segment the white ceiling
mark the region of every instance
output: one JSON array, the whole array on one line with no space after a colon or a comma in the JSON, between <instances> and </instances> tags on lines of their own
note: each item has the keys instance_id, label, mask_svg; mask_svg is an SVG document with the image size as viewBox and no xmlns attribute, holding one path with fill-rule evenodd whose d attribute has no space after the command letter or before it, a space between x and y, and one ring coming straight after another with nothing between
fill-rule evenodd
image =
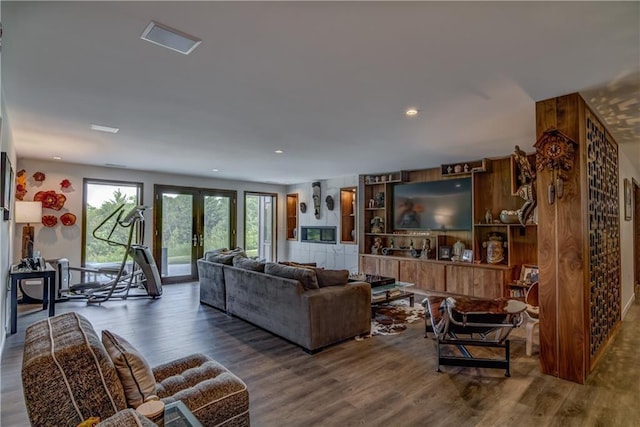
<instances>
[{"instance_id":1,"label":"white ceiling","mask_svg":"<svg viewBox=\"0 0 640 427\"><path fill-rule=\"evenodd\" d=\"M98 165L113 164L135 169L287 184L362 173L433 167L448 163L511 154L516 144L530 152L535 141L535 102L578 91L608 121L614 137L640 170L640 2L493 2L188 2L2 2L2 80L7 115L19 157L50 159L60 155L63 161ZM188 57L141 40L139 36L152 19L201 38L204 42ZM91 123L119 127L116 135L88 130ZM403 115L407 107L417 107L421 113L412 119Z\"/></svg>"}]
</instances>

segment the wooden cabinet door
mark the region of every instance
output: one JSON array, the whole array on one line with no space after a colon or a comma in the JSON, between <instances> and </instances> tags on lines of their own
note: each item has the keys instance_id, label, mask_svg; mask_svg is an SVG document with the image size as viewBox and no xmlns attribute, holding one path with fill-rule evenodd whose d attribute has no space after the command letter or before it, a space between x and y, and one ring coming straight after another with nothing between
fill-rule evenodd
<instances>
[{"instance_id":1,"label":"wooden cabinet door","mask_svg":"<svg viewBox=\"0 0 640 427\"><path fill-rule=\"evenodd\" d=\"M399 274L398 281L413 283L417 289L432 290L444 291L445 287L445 270L444 265L420 261L410 260L401 260L399 266Z\"/></svg>"},{"instance_id":2,"label":"wooden cabinet door","mask_svg":"<svg viewBox=\"0 0 640 427\"><path fill-rule=\"evenodd\" d=\"M418 288L421 281L419 267L421 263L419 262L407 260L408 261L402 260L399 263L399 275L397 278L398 281L413 283Z\"/></svg>"},{"instance_id":3,"label":"wooden cabinet door","mask_svg":"<svg viewBox=\"0 0 640 427\"><path fill-rule=\"evenodd\" d=\"M390 277L397 279L399 278L399 274L400 268L399 270L400 261L396 259L379 258L379 273L381 276Z\"/></svg>"},{"instance_id":4,"label":"wooden cabinet door","mask_svg":"<svg viewBox=\"0 0 640 427\"><path fill-rule=\"evenodd\" d=\"M474 279L473 275L474 269L469 267L452 265L446 265L446 292L473 296L474 287L473 283Z\"/></svg>"},{"instance_id":5,"label":"wooden cabinet door","mask_svg":"<svg viewBox=\"0 0 640 427\"><path fill-rule=\"evenodd\" d=\"M478 297L493 298L501 297L503 293L504 281L503 279L504 275L502 270L495 270L480 268L474 268L473 277L473 295Z\"/></svg>"},{"instance_id":6,"label":"wooden cabinet door","mask_svg":"<svg viewBox=\"0 0 640 427\"><path fill-rule=\"evenodd\" d=\"M360 261L359 272L367 274L379 275L379 265L378 258L370 256L360 256Z\"/></svg>"}]
</instances>

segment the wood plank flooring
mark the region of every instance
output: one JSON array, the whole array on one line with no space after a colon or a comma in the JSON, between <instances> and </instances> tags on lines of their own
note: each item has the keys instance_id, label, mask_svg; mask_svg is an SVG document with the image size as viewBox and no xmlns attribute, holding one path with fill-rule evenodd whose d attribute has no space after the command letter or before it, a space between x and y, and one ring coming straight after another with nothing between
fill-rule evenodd
<instances>
[{"instance_id":1,"label":"wood plank flooring","mask_svg":"<svg viewBox=\"0 0 640 427\"><path fill-rule=\"evenodd\" d=\"M89 318L97 331L109 329L123 336L139 349L153 366L197 351L210 355L244 380L249 388L251 421L254 426L613 426L640 426L640 371L637 352L640 347L639 304L632 307L614 344L585 386L539 374L536 345L533 358L525 356L524 327L512 334L512 359L511 378L504 378L504 370L444 367L442 373L435 372L435 346L433 340L423 338L423 323L415 323L400 335L371 337L362 341L349 340L311 356L296 346L239 319L227 316L220 311L200 304L198 283L165 286L163 298L157 299L113 300L101 306L88 306L82 301L61 303L56 306L56 313L76 311ZM25 326L47 315L36 306L21 306L18 321L18 333L7 338L1 364L1 426L28 426L22 392L20 374Z\"/></svg>"}]
</instances>

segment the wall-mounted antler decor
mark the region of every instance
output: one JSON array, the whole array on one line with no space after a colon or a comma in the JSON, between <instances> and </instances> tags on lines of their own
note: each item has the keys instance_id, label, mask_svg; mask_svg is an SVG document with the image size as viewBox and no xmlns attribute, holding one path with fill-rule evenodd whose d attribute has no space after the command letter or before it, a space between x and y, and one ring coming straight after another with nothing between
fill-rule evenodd
<instances>
[{"instance_id":1,"label":"wall-mounted antler decor","mask_svg":"<svg viewBox=\"0 0 640 427\"><path fill-rule=\"evenodd\" d=\"M547 194L549 204L554 204L556 196L562 198L564 191L564 181L566 174L572 170L574 162L575 150L576 142L560 131L552 128L544 131L542 137L533 145L536 149L536 163L538 171L549 170L553 172L553 180L549 185Z\"/></svg>"}]
</instances>

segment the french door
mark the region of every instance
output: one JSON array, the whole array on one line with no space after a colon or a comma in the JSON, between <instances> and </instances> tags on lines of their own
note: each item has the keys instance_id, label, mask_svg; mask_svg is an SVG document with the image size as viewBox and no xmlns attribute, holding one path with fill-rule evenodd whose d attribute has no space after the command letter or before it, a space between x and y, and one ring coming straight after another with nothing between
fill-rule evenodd
<instances>
[{"instance_id":1,"label":"french door","mask_svg":"<svg viewBox=\"0 0 640 427\"><path fill-rule=\"evenodd\" d=\"M197 259L202 257L206 251L221 247L232 248L236 246L236 191L155 185L154 190L154 228L155 233L154 256L159 266L163 283L171 283L197 280Z\"/></svg>"}]
</instances>

